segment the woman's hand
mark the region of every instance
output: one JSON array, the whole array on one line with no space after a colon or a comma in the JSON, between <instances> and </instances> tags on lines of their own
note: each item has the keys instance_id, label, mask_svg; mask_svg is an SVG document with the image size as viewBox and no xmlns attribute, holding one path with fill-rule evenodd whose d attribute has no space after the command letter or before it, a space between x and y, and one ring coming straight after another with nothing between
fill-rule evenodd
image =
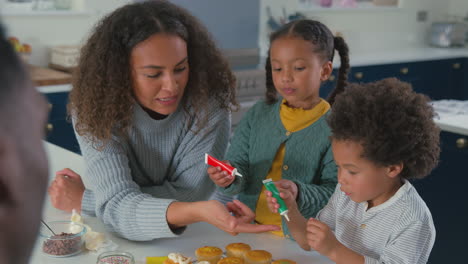
<instances>
[{"instance_id":1,"label":"woman's hand","mask_svg":"<svg viewBox=\"0 0 468 264\"><path fill-rule=\"evenodd\" d=\"M285 202L287 207L289 208L293 208L297 207L296 198L297 200L298 190L297 185L292 181L283 179L278 181L274 182L275 186L276 186L280 194L280 196L284 201ZM273 197L271 192L270 191L266 191L267 201L268 208L269 208L271 212L276 213L278 212L279 206L277 199Z\"/></svg>"},{"instance_id":2,"label":"woman's hand","mask_svg":"<svg viewBox=\"0 0 468 264\"><path fill-rule=\"evenodd\" d=\"M226 205L228 211L234 215L240 223L252 223L255 219L255 214L249 207L238 200L233 200L232 202L228 202Z\"/></svg>"},{"instance_id":3,"label":"woman's hand","mask_svg":"<svg viewBox=\"0 0 468 264\"><path fill-rule=\"evenodd\" d=\"M70 169L66 168L57 172L54 180L48 189L49 196L50 196L52 205L56 208L63 211L70 212L74 209L81 213L81 202L85 187L79 174L76 173Z\"/></svg>"},{"instance_id":4,"label":"woman's hand","mask_svg":"<svg viewBox=\"0 0 468 264\"><path fill-rule=\"evenodd\" d=\"M231 215L226 207L223 206L220 202L216 201L208 201L209 204L204 208L209 214L204 215L206 216L205 221L209 223L230 234L235 235L238 233L258 233L272 231L276 231L280 230L280 226L270 225L261 225L253 224L252 220L255 216L253 212L245 205L239 201L233 203L234 206L231 204L229 209L233 211L236 216Z\"/></svg>"},{"instance_id":5,"label":"woman's hand","mask_svg":"<svg viewBox=\"0 0 468 264\"><path fill-rule=\"evenodd\" d=\"M235 180L235 176L229 174L225 171L222 171L221 167L217 167L209 166L208 170L207 168L207 174L208 172L209 176L216 185L223 188L228 186ZM231 166L231 164L227 161L225 160L221 162L223 162Z\"/></svg>"},{"instance_id":6,"label":"woman's hand","mask_svg":"<svg viewBox=\"0 0 468 264\"><path fill-rule=\"evenodd\" d=\"M309 246L317 251L323 255L330 257L338 248L341 244L336 238L336 237L329 227L324 223L320 221L313 218L310 218L307 223L307 242Z\"/></svg>"}]
</instances>

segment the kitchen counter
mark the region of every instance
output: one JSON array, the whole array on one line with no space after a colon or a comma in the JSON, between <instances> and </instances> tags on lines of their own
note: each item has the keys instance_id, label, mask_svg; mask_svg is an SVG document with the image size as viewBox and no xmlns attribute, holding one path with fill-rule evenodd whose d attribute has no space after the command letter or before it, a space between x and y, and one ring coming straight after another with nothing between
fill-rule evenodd
<instances>
[{"instance_id":1,"label":"kitchen counter","mask_svg":"<svg viewBox=\"0 0 468 264\"><path fill-rule=\"evenodd\" d=\"M459 116L455 116L436 118L435 120L436 124L441 128L441 130L468 136L468 115L457 115Z\"/></svg>"},{"instance_id":2,"label":"kitchen counter","mask_svg":"<svg viewBox=\"0 0 468 264\"><path fill-rule=\"evenodd\" d=\"M127 251L133 254L138 264L144 264L144 258L147 256L164 256L172 252L179 252L190 257L194 257L194 251L199 247L207 245L217 246L224 249L227 244L237 242L249 243L255 249L262 249L270 251L274 258L287 258L300 263L328 264L333 263L327 258L322 256L316 252L308 252L301 249L294 241L266 233L262 234L240 234L237 236L232 236L206 223L198 223L189 226L186 231L178 238L159 239L146 242L134 242L126 240L106 231L102 223L95 217L84 216L84 222L90 226L96 231L105 233L107 237L119 246L119 250ZM68 167L73 169L78 173L84 173L84 162L81 156L61 148L49 143L45 143L46 150L49 158L50 179L53 179L54 172L60 169ZM92 252L84 252L78 255L66 258L54 258L43 255L41 251L41 244L37 242L30 263L33 264L49 264L62 263L72 264L95 263L97 259L97 254ZM47 196L42 218L47 221L58 220L69 220L70 214L57 210L51 206L49 198Z\"/></svg>"},{"instance_id":3,"label":"kitchen counter","mask_svg":"<svg viewBox=\"0 0 468 264\"><path fill-rule=\"evenodd\" d=\"M468 136L468 101L456 100L438 100L431 103L436 111L437 115L434 120L439 127L444 131L455 133L463 135Z\"/></svg>"},{"instance_id":4,"label":"kitchen counter","mask_svg":"<svg viewBox=\"0 0 468 264\"><path fill-rule=\"evenodd\" d=\"M402 49L367 52L350 53L350 60L351 66L363 66L385 64L408 62L448 59L455 58L461 58L468 57L468 47L460 48L441 48L426 46L414 47ZM339 57L337 54L333 63L335 68L339 68Z\"/></svg>"},{"instance_id":5,"label":"kitchen counter","mask_svg":"<svg viewBox=\"0 0 468 264\"><path fill-rule=\"evenodd\" d=\"M55 70L49 68L45 68L32 65L29 65L29 71L34 84L37 86L58 85L66 84L70 84L71 82L72 75L71 74Z\"/></svg>"}]
</instances>

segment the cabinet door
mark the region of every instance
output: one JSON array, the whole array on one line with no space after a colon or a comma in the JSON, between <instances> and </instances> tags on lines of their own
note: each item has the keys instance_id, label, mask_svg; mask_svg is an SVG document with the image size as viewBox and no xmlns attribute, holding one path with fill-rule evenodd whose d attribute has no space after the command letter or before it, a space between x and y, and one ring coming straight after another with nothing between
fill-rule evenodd
<instances>
[{"instance_id":1,"label":"cabinet door","mask_svg":"<svg viewBox=\"0 0 468 264\"><path fill-rule=\"evenodd\" d=\"M45 95L48 100L49 104L49 116L48 123L46 126L47 135L46 140L47 141L54 144L74 152L80 154L79 144L76 139L72 125L70 120L67 119L66 107L68 100L68 92L59 92L55 93L46 93Z\"/></svg>"},{"instance_id":2,"label":"cabinet door","mask_svg":"<svg viewBox=\"0 0 468 264\"><path fill-rule=\"evenodd\" d=\"M62 119L64 120L49 120L49 123L47 125L47 136L46 141L47 141L61 147L69 150L78 154L81 154L78 142L77 142L72 125L69 121Z\"/></svg>"},{"instance_id":3,"label":"cabinet door","mask_svg":"<svg viewBox=\"0 0 468 264\"><path fill-rule=\"evenodd\" d=\"M450 66L452 70L451 75L452 84L454 88L455 94L454 99L463 100L468 100L468 58L464 58L462 59L457 59L453 60Z\"/></svg>"},{"instance_id":4,"label":"cabinet door","mask_svg":"<svg viewBox=\"0 0 468 264\"><path fill-rule=\"evenodd\" d=\"M430 210L433 218L436 230L436 240L428 263L434 264L443 263L466 263L466 240L468 237L468 231L467 227L468 219L468 197L467 193L468 179L468 169L466 165L468 161L468 148L457 148L456 141L462 137L468 140L468 136L462 136L457 134L446 132L441 132L441 151L440 162L437 168L427 177L421 180L416 180L413 183L419 193L426 203Z\"/></svg>"},{"instance_id":5,"label":"cabinet door","mask_svg":"<svg viewBox=\"0 0 468 264\"><path fill-rule=\"evenodd\" d=\"M362 83L372 82L386 78L393 77L411 84L415 92L424 93L434 100L449 99L461 99L468 100L468 59L456 59L412 62L404 63L388 64L365 66L351 67L349 77L349 82ZM336 69L332 75L335 78L324 83L320 92L321 97L326 98L326 95L333 89L336 84Z\"/></svg>"}]
</instances>

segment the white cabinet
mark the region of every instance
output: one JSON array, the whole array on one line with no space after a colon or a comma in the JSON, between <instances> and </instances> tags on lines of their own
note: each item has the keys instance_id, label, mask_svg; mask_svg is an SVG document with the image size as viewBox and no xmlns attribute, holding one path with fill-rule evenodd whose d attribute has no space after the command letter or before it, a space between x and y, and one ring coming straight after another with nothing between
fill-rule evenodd
<instances>
[{"instance_id":1,"label":"white cabinet","mask_svg":"<svg viewBox=\"0 0 468 264\"><path fill-rule=\"evenodd\" d=\"M0 14L3 16L33 16L74 15L85 15L91 13L86 10L85 5L85 0L26 0L22 1L12 0L0 0Z\"/></svg>"}]
</instances>

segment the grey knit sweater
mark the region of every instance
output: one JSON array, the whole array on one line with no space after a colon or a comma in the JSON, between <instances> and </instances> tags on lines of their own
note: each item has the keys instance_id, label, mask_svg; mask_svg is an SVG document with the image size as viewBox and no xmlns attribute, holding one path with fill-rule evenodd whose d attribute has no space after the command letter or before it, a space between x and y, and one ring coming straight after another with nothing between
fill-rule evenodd
<instances>
[{"instance_id":1,"label":"grey knit sweater","mask_svg":"<svg viewBox=\"0 0 468 264\"><path fill-rule=\"evenodd\" d=\"M142 241L165 237L178 236L184 230L171 230L166 220L166 211L172 201L198 201L208 199L215 189L215 186L206 173L207 167L204 163L204 154L209 153L216 157L223 157L228 143L230 128L230 115L228 111L219 109L214 103L210 106L208 124L196 134L197 125L190 121L181 107L174 113L162 120L154 120L137 104L134 108L133 124L126 139L115 137L100 151L96 150L86 138L76 135L86 164L86 172L82 176L87 184L82 200L82 213L95 215L104 222L107 227L127 239Z\"/></svg>"}]
</instances>

